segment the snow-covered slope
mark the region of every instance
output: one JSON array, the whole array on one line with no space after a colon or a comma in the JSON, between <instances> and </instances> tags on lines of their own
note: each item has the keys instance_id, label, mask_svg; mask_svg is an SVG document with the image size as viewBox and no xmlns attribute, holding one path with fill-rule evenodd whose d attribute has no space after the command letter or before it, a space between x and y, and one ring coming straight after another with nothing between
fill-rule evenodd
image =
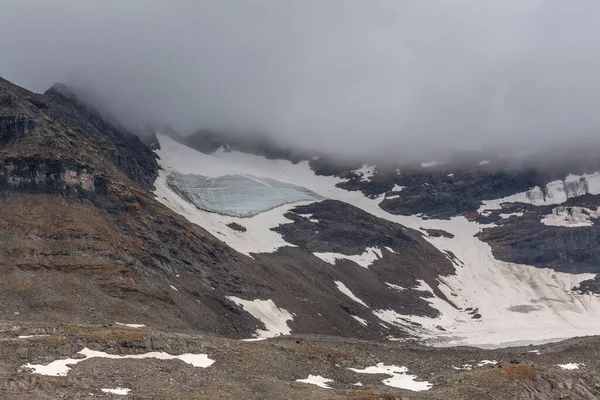
<instances>
[{"instance_id":1,"label":"snow-covered slope","mask_svg":"<svg viewBox=\"0 0 600 400\"><path fill-rule=\"evenodd\" d=\"M268 160L264 158L236 152L220 152L210 155L197 152L180 144L165 136L159 135L161 172L156 183L156 194L159 201L207 230L237 250L246 254L274 251L283 246L292 246L270 228L292 222L283 215L294 206L289 204L246 218L225 216L201 210L174 192L168 184L169 176L174 173L200 175L206 177L218 178L230 175L251 175L260 179L271 179L308 190L323 198L346 202L375 216L418 230L422 228L444 230L452 235L425 238L455 263L456 275L437 278L440 283L439 288L454 305L435 295L425 299L442 314L437 318L417 317L386 309L373 309L372 313L384 323L401 326L433 343L441 345L468 344L483 346L493 346L546 341L581 335L600 334L600 299L594 295L582 295L571 290L582 281L593 278L594 274L567 274L525 265L503 262L494 258L490 246L474 236L487 226L459 217L447 220L425 219L415 216L392 215L378 207L382 198L370 199L357 191L348 191L335 186L342 180L336 177L316 176L306 162L295 164L281 160ZM486 202L479 212L499 208L503 202L524 202L536 204L559 204L567 198L595 190L596 178L597 174L581 177L571 177L549 186L546 195L540 190ZM247 228L247 232L237 232L226 226L233 221ZM434 289L423 282L421 290L433 293ZM295 311L288 306L290 314Z\"/></svg>"}]
</instances>

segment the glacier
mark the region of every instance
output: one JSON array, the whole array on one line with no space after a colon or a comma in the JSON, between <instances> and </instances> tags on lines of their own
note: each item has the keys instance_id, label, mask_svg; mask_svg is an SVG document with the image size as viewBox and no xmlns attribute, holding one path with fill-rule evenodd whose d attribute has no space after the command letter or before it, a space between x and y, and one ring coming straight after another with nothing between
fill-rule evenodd
<instances>
[{"instance_id":1,"label":"glacier","mask_svg":"<svg viewBox=\"0 0 600 400\"><path fill-rule=\"evenodd\" d=\"M273 179L245 174L216 177L210 177L194 174L182 174L174 171L167 176L167 183L173 191L198 208L202 210L232 217L248 218L283 205L307 201L317 201L325 198L305 188Z\"/></svg>"},{"instance_id":2,"label":"glacier","mask_svg":"<svg viewBox=\"0 0 600 400\"><path fill-rule=\"evenodd\" d=\"M175 192L167 183L167 177L173 173L202 175L216 179L229 175L264 177L308 190L320 196L349 203L377 217L415 229L442 229L452 234L453 238L424 236L424 238L443 253L451 252L457 259L455 275L438 277L439 289L446 299L434 293L433 288L422 282L419 290L429 292L426 301L441 314L435 318L399 314L387 309L373 309L373 315L389 324L400 326L419 336L426 343L438 346L465 345L492 348L544 343L573 337L597 334L600 330L600 296L581 293L571 290L582 281L594 278L596 274L572 274L502 261L495 258L489 245L478 238L477 234L490 225L480 224L463 216L454 217L448 220L426 219L416 215L393 215L379 207L382 198L371 199L358 191L347 191L337 185L344 180L338 177L316 175L307 162L293 163L283 160L269 160L263 157L236 152L216 152L209 155L198 152L159 133L160 149L156 151L162 169L155 183L157 200L194 223L199 225L240 252L250 256L256 253L273 252L284 246L293 246L270 228L293 222L285 216L294 206L284 205L248 218L225 216L200 209ZM540 188L499 199L485 200L478 212L482 215L490 210L501 209L504 202L519 202L537 205L559 205L571 197L585 193L600 194L600 172L579 176L569 175L562 181L548 183L545 192L552 192L552 197L539 198ZM229 222L240 223L249 230L243 233L227 228ZM478 309L483 318L475 320L460 310ZM514 311L524 305L536 305L527 312ZM261 182L270 182L260 177Z\"/></svg>"}]
</instances>

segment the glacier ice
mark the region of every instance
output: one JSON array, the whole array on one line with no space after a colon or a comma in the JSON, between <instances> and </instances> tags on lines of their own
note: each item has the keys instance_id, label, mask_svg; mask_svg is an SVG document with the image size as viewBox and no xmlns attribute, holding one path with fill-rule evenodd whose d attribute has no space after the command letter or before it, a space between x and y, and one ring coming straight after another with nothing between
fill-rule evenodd
<instances>
[{"instance_id":1,"label":"glacier ice","mask_svg":"<svg viewBox=\"0 0 600 400\"><path fill-rule=\"evenodd\" d=\"M247 174L233 175L227 175L215 178L194 174L184 174L173 172L167 178L168 185L180 196L200 209L206 211L234 217L250 217L286 204L290 204L298 202L323 200L323 197L303 187L282 182L271 178L259 177Z\"/></svg>"}]
</instances>

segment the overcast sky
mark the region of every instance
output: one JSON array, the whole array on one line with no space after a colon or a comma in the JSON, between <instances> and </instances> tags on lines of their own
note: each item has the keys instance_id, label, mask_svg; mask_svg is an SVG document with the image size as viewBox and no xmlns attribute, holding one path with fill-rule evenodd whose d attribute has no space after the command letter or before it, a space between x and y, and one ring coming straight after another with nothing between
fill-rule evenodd
<instances>
[{"instance_id":1,"label":"overcast sky","mask_svg":"<svg viewBox=\"0 0 600 400\"><path fill-rule=\"evenodd\" d=\"M599 0L141 0L0 0L0 75L33 91L43 91L56 81L83 87L107 101L120 119L139 122L148 119L167 123L184 132L202 127L266 131L284 141L309 144L321 143L324 149L356 153L369 149L389 152L438 147L478 147L507 141L513 143L597 136L600 130L600 4Z\"/></svg>"}]
</instances>

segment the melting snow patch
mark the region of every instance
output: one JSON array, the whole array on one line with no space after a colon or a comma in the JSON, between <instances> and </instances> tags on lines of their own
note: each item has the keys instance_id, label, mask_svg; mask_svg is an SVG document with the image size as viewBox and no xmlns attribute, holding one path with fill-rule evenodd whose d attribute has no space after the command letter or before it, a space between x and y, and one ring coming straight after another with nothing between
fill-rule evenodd
<instances>
[{"instance_id":1,"label":"melting snow patch","mask_svg":"<svg viewBox=\"0 0 600 400\"><path fill-rule=\"evenodd\" d=\"M565 370L575 370L579 369L580 366L584 366L586 364L578 363L569 363L567 364L558 364L557 366L562 369Z\"/></svg>"},{"instance_id":2,"label":"melting snow patch","mask_svg":"<svg viewBox=\"0 0 600 400\"><path fill-rule=\"evenodd\" d=\"M581 227L594 225L590 218L600 218L600 212L599 214L600 207L595 210L581 207L570 207L558 206L553 209L551 214L545 216L541 219L541 223L550 226Z\"/></svg>"},{"instance_id":3,"label":"melting snow patch","mask_svg":"<svg viewBox=\"0 0 600 400\"><path fill-rule=\"evenodd\" d=\"M146 327L146 325L140 324L132 324L122 323L116 322L116 325L124 326L134 328L141 328Z\"/></svg>"},{"instance_id":4,"label":"melting snow patch","mask_svg":"<svg viewBox=\"0 0 600 400\"><path fill-rule=\"evenodd\" d=\"M312 253L317 257L335 266L336 259L344 259L352 261L361 266L367 268L375 261L382 258L382 253L380 249L373 247L368 247L362 254L358 255L352 255L350 256L342 254L336 253Z\"/></svg>"},{"instance_id":5,"label":"melting snow patch","mask_svg":"<svg viewBox=\"0 0 600 400\"><path fill-rule=\"evenodd\" d=\"M22 335L18 336L18 338L23 339L35 338L44 337L50 336L51 335L47 335L43 334L45 335Z\"/></svg>"},{"instance_id":6,"label":"melting snow patch","mask_svg":"<svg viewBox=\"0 0 600 400\"><path fill-rule=\"evenodd\" d=\"M178 291L179 291L177 288L172 285L169 285L173 290Z\"/></svg>"},{"instance_id":7,"label":"melting snow patch","mask_svg":"<svg viewBox=\"0 0 600 400\"><path fill-rule=\"evenodd\" d=\"M511 216L515 216L520 217L524 215L524 213L522 212L515 212L511 213L502 213L498 215L503 219L507 219L511 217Z\"/></svg>"},{"instance_id":8,"label":"melting snow patch","mask_svg":"<svg viewBox=\"0 0 600 400\"><path fill-rule=\"evenodd\" d=\"M407 290L407 289L397 285L386 282L385 283L386 285L392 289L399 291L403 291Z\"/></svg>"},{"instance_id":9,"label":"melting snow patch","mask_svg":"<svg viewBox=\"0 0 600 400\"><path fill-rule=\"evenodd\" d=\"M453 369L458 370L464 370L468 371L472 370L473 366L470 364L464 364L460 367L452 366Z\"/></svg>"},{"instance_id":10,"label":"melting snow patch","mask_svg":"<svg viewBox=\"0 0 600 400\"><path fill-rule=\"evenodd\" d=\"M331 387L326 384L334 381L333 380L325 378L321 376L317 375L311 375L309 374L308 378L304 379L299 379L295 381L314 385L327 389L332 389Z\"/></svg>"},{"instance_id":11,"label":"melting snow patch","mask_svg":"<svg viewBox=\"0 0 600 400\"><path fill-rule=\"evenodd\" d=\"M113 389L101 389L102 392L107 393L118 395L127 395L131 390L132 389L124 388L115 388Z\"/></svg>"},{"instance_id":12,"label":"melting snow patch","mask_svg":"<svg viewBox=\"0 0 600 400\"><path fill-rule=\"evenodd\" d=\"M365 326L369 325L368 324L368 322L364 319L357 316L352 315L352 319L353 318L361 324Z\"/></svg>"},{"instance_id":13,"label":"melting snow patch","mask_svg":"<svg viewBox=\"0 0 600 400\"><path fill-rule=\"evenodd\" d=\"M401 191L406 188L404 187L406 186L402 186L395 184L392 190L392 191L397 192Z\"/></svg>"},{"instance_id":14,"label":"melting snow patch","mask_svg":"<svg viewBox=\"0 0 600 400\"><path fill-rule=\"evenodd\" d=\"M204 354L192 354L188 353L174 356L164 352L153 352L135 355L117 355L109 354L104 352L92 350L85 348L77 353L84 356L84 358L72 359L72 358L56 360L46 365L40 364L30 364L23 365L23 368L30 369L32 373L50 376L66 376L71 366L91 358L126 359L135 359L154 358L164 360L180 359L184 362L192 365L195 367L207 368L215 362Z\"/></svg>"},{"instance_id":15,"label":"melting snow patch","mask_svg":"<svg viewBox=\"0 0 600 400\"><path fill-rule=\"evenodd\" d=\"M482 360L476 365L479 367L481 367L487 365L496 365L497 363L497 361L495 360Z\"/></svg>"},{"instance_id":16,"label":"melting snow patch","mask_svg":"<svg viewBox=\"0 0 600 400\"><path fill-rule=\"evenodd\" d=\"M348 368L351 370L358 373L375 374L382 374L391 375L391 377L383 380L384 385L414 391L422 391L429 390L432 386L432 384L426 381L416 381L416 376L407 374L408 369L402 366L400 367L392 365L386 365L382 363L379 363L375 366L373 366L362 369Z\"/></svg>"},{"instance_id":17,"label":"melting snow patch","mask_svg":"<svg viewBox=\"0 0 600 400\"><path fill-rule=\"evenodd\" d=\"M262 300L258 299L251 301L232 296L226 297L242 308L264 324L266 328L265 330L257 330L256 333L257 338L267 338L290 334L291 330L287 324L287 320L293 320L293 317L286 309L278 308L272 300Z\"/></svg>"},{"instance_id":18,"label":"melting snow patch","mask_svg":"<svg viewBox=\"0 0 600 400\"><path fill-rule=\"evenodd\" d=\"M335 281L335 283L339 291L340 291L354 301L368 308L368 305L365 303L351 292L349 288L346 287L343 283L339 281Z\"/></svg>"},{"instance_id":19,"label":"melting snow patch","mask_svg":"<svg viewBox=\"0 0 600 400\"><path fill-rule=\"evenodd\" d=\"M300 216L306 219L311 222L315 223L319 223L319 220L314 218L313 219L313 214L297 214Z\"/></svg>"},{"instance_id":20,"label":"melting snow patch","mask_svg":"<svg viewBox=\"0 0 600 400\"><path fill-rule=\"evenodd\" d=\"M361 181L368 181L374 176L375 170L375 166L373 165L367 165L365 164L359 169L352 171L361 177Z\"/></svg>"}]
</instances>

